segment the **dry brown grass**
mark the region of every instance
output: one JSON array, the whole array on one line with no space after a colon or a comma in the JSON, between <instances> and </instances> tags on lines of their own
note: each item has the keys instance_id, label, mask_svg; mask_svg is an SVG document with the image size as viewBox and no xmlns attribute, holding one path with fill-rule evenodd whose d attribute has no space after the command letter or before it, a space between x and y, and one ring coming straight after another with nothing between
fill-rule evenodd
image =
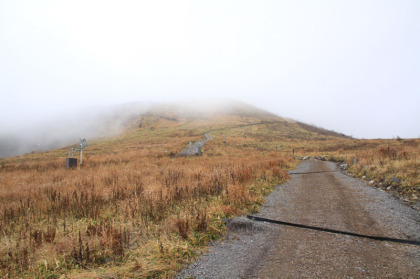
<instances>
[{"instance_id":1,"label":"dry brown grass","mask_svg":"<svg viewBox=\"0 0 420 279\"><path fill-rule=\"evenodd\" d=\"M86 150L83 169L64 170L64 159L69 150L65 149L0 160L0 277L22 277L57 278L63 275L70 278L127 277L139 278L170 277L184 264L192 261L208 242L220 236L224 230L222 218L256 211L275 185L288 178L286 171L298 163L292 156L293 148L296 155L329 155L332 159L346 161L354 174L386 183L393 177L401 178L401 185L393 185L405 196L419 195L419 140L404 141L362 140L341 137L318 129L312 130L301 124L282 120L269 115L256 117L224 115L191 118L172 115L161 117L152 114L143 117L142 122L119 137L91 142ZM187 158L174 156L190 142L202 139L202 133L212 130L213 139L203 147L204 156Z\"/></svg>"},{"instance_id":2,"label":"dry brown grass","mask_svg":"<svg viewBox=\"0 0 420 279\"><path fill-rule=\"evenodd\" d=\"M221 218L257 210L263 202L263 198L276 184L287 179L286 169L296 164L292 157L280 153L262 152L253 147L242 149L239 145L252 140L241 138L227 146L216 139L204 148L205 156L186 158L172 156L190 141L202 138L200 129L194 130L192 123L153 119L141 128L129 131L125 135L110 141L100 141L89 145L85 152L85 164L82 169L64 170L64 160L67 150L36 154L3 160L0 169L0 244L0 276L5 277L43 277L56 278L64 274L75 278L98 277L105 273L126 277L169 277L185 263L191 261L201 247L222 233L224 226ZM54 156L60 152L62 157Z\"/></svg>"},{"instance_id":3,"label":"dry brown grass","mask_svg":"<svg viewBox=\"0 0 420 279\"><path fill-rule=\"evenodd\" d=\"M420 139L401 140L393 139L391 140L378 139L374 140L355 140L347 141L331 142L327 145L319 146L310 152L313 154L319 154L330 155L330 160L345 162L349 167L348 171L358 178L364 177L368 181L374 180L373 185L387 190L398 196L402 196L412 202L419 199L420 195ZM397 178L400 182L391 182L392 178Z\"/></svg>"}]
</instances>

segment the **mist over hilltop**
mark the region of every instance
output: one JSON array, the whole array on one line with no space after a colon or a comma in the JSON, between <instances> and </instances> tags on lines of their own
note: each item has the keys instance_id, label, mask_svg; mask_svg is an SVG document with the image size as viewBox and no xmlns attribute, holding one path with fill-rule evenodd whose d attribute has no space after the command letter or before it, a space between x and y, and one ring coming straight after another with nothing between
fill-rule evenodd
<instances>
[{"instance_id":1,"label":"mist over hilltop","mask_svg":"<svg viewBox=\"0 0 420 279\"><path fill-rule=\"evenodd\" d=\"M133 103L115 106L92 107L88 109L81 109L45 117L17 122L15 126L10 125L3 128L0 132L0 158L20 155L31 152L45 151L49 150L77 144L80 137L88 139L106 137L116 135L127 129L134 118L148 109L151 104L141 103Z\"/></svg>"},{"instance_id":2,"label":"mist over hilltop","mask_svg":"<svg viewBox=\"0 0 420 279\"><path fill-rule=\"evenodd\" d=\"M159 114L164 114L169 112L173 114L176 114L182 117L194 117L209 116L217 114L224 115L232 115L255 116L275 116L275 115L258 107L250 105L241 101L221 99L197 99L195 100L188 100L172 102L165 102L155 103L149 110L149 112Z\"/></svg>"},{"instance_id":3,"label":"mist over hilltop","mask_svg":"<svg viewBox=\"0 0 420 279\"><path fill-rule=\"evenodd\" d=\"M285 119L251 105L238 101L232 100L211 99L207 100L193 100L181 102L135 102L111 106L93 107L82 110L76 110L71 113L65 112L49 117L43 117L26 122L21 122L15 126L10 125L0 132L0 158L20 155L31 152L45 151L78 144L78 138L84 138L89 140L114 136L120 134L129 129L137 128L141 122L142 116L154 116L170 118L187 118L191 120L195 119L226 115L237 116L248 116L263 119L269 118L276 119Z\"/></svg>"},{"instance_id":4,"label":"mist over hilltop","mask_svg":"<svg viewBox=\"0 0 420 279\"><path fill-rule=\"evenodd\" d=\"M420 1L412 0L388 1L283 1L104 1L24 1L2 0L0 4L0 130L40 114L52 117L67 109L132 102L137 100L176 101L194 98L227 98L238 99L272 112L348 134L358 138L420 137L420 82L420 37L418 33L420 26Z\"/></svg>"},{"instance_id":5,"label":"mist over hilltop","mask_svg":"<svg viewBox=\"0 0 420 279\"><path fill-rule=\"evenodd\" d=\"M136 102L128 103L112 106L99 106L67 111L53 115L29 119L17 120L7 122L0 131L0 158L20 155L31 152L45 151L49 150L77 144L80 137L88 139L95 139L103 137L108 137L122 133L125 130L134 127L143 114L150 114L165 115L169 113L184 117L197 117L219 113L223 113L227 114L236 112L241 114L260 113L265 113L261 110L238 102L230 101L219 101L209 100L207 101L171 102L160 103L154 102Z\"/></svg>"}]
</instances>

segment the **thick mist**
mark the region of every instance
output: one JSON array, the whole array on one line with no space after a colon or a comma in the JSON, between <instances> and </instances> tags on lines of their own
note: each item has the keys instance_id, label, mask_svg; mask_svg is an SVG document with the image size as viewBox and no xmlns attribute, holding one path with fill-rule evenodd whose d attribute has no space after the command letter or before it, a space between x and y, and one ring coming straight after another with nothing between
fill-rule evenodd
<instances>
[{"instance_id":1,"label":"thick mist","mask_svg":"<svg viewBox=\"0 0 420 279\"><path fill-rule=\"evenodd\" d=\"M40 117L36 119L27 119L4 128L0 133L0 158L21 155L27 153L45 151L79 144L79 138L84 138L89 141L95 139L104 138L119 134L130 128L138 126L143 114L192 118L211 117L211 115L220 114L251 116L273 116L273 114L258 108L236 100L215 99L187 100L173 102L135 102L111 106L92 107L59 113L46 117Z\"/></svg>"},{"instance_id":2,"label":"thick mist","mask_svg":"<svg viewBox=\"0 0 420 279\"><path fill-rule=\"evenodd\" d=\"M2 0L0 4L0 127L2 135L16 127L20 130L8 134L8 145L12 140L9 135L25 135L25 140L34 137L27 133L31 125L39 125L34 131L47 130L49 120L30 119L32 115L43 114L55 119L63 110L100 105L110 105L147 100L163 102L205 98L227 98L236 99L278 114L361 138L419 137L420 127L420 84L419 80L420 72L420 0L382 1L321 1L167 1L98 1L24 1ZM90 125L71 121L69 131ZM52 128L62 134L68 131L60 125ZM35 133L37 140L33 141L36 146L43 137ZM34 120L36 124L20 125ZM97 124L91 119L88 124ZM69 113L63 113L67 119Z\"/></svg>"},{"instance_id":3,"label":"thick mist","mask_svg":"<svg viewBox=\"0 0 420 279\"><path fill-rule=\"evenodd\" d=\"M57 114L47 117L40 117L37 119L24 119L14 125L10 125L3 128L0 132L0 158L15 156L33 152L45 151L78 144L80 138L85 138L89 140L116 135L135 124L136 120L139 119L141 114L146 112L150 105L145 103L132 103L122 105L98 107L92 107L85 109L78 109L71 112L55 113Z\"/></svg>"}]
</instances>

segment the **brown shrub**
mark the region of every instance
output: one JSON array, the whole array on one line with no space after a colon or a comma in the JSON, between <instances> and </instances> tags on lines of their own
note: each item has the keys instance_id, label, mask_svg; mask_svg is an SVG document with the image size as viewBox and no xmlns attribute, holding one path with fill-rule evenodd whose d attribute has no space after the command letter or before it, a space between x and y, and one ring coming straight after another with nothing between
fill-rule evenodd
<instances>
[{"instance_id":1,"label":"brown shrub","mask_svg":"<svg viewBox=\"0 0 420 279\"><path fill-rule=\"evenodd\" d=\"M185 215L182 219L180 216L177 216L177 217L173 219L172 224L173 231L177 232L181 238L186 239L187 239L191 229L190 225L190 221L188 217L186 216Z\"/></svg>"},{"instance_id":2,"label":"brown shrub","mask_svg":"<svg viewBox=\"0 0 420 279\"><path fill-rule=\"evenodd\" d=\"M377 150L378 153L380 157L385 158L396 159L397 155L397 150L395 148L388 146L379 146Z\"/></svg>"}]
</instances>

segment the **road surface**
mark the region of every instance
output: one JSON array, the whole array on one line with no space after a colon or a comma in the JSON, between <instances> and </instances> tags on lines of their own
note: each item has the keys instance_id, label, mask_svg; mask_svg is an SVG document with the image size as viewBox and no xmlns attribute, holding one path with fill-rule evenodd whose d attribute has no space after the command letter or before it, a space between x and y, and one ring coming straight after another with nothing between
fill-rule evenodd
<instances>
[{"instance_id":1,"label":"road surface","mask_svg":"<svg viewBox=\"0 0 420 279\"><path fill-rule=\"evenodd\" d=\"M209 251L188 268L178 274L177 278L340 278L420 278L420 246L417 245L374 240L365 238L249 220L241 217L229 221L228 226L230 230L225 239L213 244ZM270 195L261 211L256 216L311 226L356 233L359 234L420 241L420 212L406 205L387 193L368 186L364 183L341 173L333 163L312 160L302 162L298 168L291 172L292 179L280 186Z\"/></svg>"},{"instance_id":2,"label":"road surface","mask_svg":"<svg viewBox=\"0 0 420 279\"><path fill-rule=\"evenodd\" d=\"M192 143L179 153L180 156L198 156L202 154L201 148L208 142L206 141L212 140L213 138L210 134L211 131L208 132L204 134L205 139L194 143Z\"/></svg>"}]
</instances>

